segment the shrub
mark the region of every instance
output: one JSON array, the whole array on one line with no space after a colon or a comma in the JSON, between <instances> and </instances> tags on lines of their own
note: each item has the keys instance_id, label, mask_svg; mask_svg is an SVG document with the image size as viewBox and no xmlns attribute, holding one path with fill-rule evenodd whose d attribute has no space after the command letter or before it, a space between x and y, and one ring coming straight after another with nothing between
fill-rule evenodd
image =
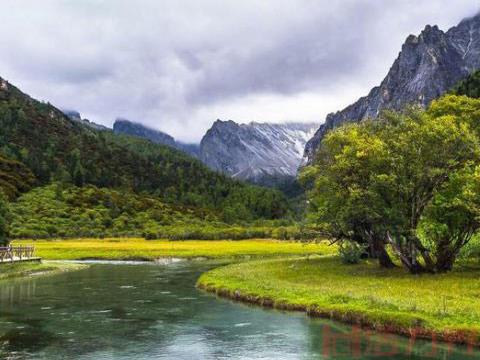
<instances>
[{"instance_id":1,"label":"shrub","mask_svg":"<svg viewBox=\"0 0 480 360\"><path fill-rule=\"evenodd\" d=\"M339 254L341 261L345 264L358 264L365 253L366 249L365 246L353 242L345 241L340 244L339 249Z\"/></svg>"}]
</instances>

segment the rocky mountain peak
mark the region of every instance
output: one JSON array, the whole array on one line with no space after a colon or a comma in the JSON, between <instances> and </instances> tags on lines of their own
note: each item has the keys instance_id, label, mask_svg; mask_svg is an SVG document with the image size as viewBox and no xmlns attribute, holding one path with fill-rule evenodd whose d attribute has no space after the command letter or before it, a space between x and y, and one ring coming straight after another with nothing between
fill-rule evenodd
<instances>
[{"instance_id":1,"label":"rocky mountain peak","mask_svg":"<svg viewBox=\"0 0 480 360\"><path fill-rule=\"evenodd\" d=\"M330 130L346 122L358 122L367 118L376 118L383 109L393 109L398 110L409 104L415 104L425 107L434 99L439 97L472 72L480 68L480 13L470 18L464 20L458 25L445 32L435 26L427 25L418 36L409 35L404 43L398 56L394 62L387 75L379 86L372 89L367 96L361 98L341 111L327 115L326 121L307 144L305 148L305 162L311 162L317 149L326 133Z\"/></svg>"},{"instance_id":2,"label":"rocky mountain peak","mask_svg":"<svg viewBox=\"0 0 480 360\"><path fill-rule=\"evenodd\" d=\"M282 124L260 123L254 122L247 124L239 124L231 120L225 121L217 120L207 132L200 143L200 159L211 168L230 175L236 178L269 185L271 181L289 177L294 178L302 159L303 151L306 142L313 134L318 125L296 123Z\"/></svg>"},{"instance_id":3,"label":"rocky mountain peak","mask_svg":"<svg viewBox=\"0 0 480 360\"><path fill-rule=\"evenodd\" d=\"M480 26L480 10L478 13L470 17L465 18L460 22L456 28L459 28L463 26Z\"/></svg>"},{"instance_id":4,"label":"rocky mountain peak","mask_svg":"<svg viewBox=\"0 0 480 360\"><path fill-rule=\"evenodd\" d=\"M234 130L238 128L239 126L240 125L231 120L223 120L217 119L213 124L210 130L214 131L223 130Z\"/></svg>"}]
</instances>

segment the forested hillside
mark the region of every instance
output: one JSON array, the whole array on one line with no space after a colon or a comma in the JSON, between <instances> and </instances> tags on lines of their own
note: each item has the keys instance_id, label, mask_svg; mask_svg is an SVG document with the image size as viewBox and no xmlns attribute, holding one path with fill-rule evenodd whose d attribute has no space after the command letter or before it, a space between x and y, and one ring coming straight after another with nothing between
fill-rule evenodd
<instances>
[{"instance_id":1,"label":"forested hillside","mask_svg":"<svg viewBox=\"0 0 480 360\"><path fill-rule=\"evenodd\" d=\"M6 81L0 78L0 186L11 199L32 187L46 185L55 181L80 187L88 184L103 188L112 188L139 193L145 192L164 202L199 207L213 210L222 216L226 212L234 214L239 220L257 218L278 218L287 214L287 207L283 196L278 192L237 182L208 169L198 161L176 150L141 139L125 136L119 136L107 131L98 131L71 120L60 111L51 105L34 100Z\"/></svg>"},{"instance_id":2,"label":"forested hillside","mask_svg":"<svg viewBox=\"0 0 480 360\"><path fill-rule=\"evenodd\" d=\"M144 237L148 239L237 239L273 237L283 239L292 237L299 238L305 233L286 220L255 220L251 217L245 222L238 223L239 215L244 217L248 214L238 214L231 208L227 207L224 211L218 212L203 208L163 203L158 197L145 194L136 194L132 192L123 192L112 189L98 188L92 185L81 187L59 183L55 183L36 188L24 194L10 205L11 230L10 234L12 238L39 239L85 237L101 238L108 237Z\"/></svg>"}]
</instances>

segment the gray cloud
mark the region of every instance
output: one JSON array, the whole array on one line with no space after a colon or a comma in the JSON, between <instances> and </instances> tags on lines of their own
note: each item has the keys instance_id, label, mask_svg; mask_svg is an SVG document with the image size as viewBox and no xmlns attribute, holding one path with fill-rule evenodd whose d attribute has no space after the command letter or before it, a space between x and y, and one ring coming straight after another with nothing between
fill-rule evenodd
<instances>
[{"instance_id":1,"label":"gray cloud","mask_svg":"<svg viewBox=\"0 0 480 360\"><path fill-rule=\"evenodd\" d=\"M123 0L3 0L0 27L0 76L7 78L35 97L49 101L60 107L77 109L92 120L109 126L116 116L127 117L168 132L184 141L197 141L216 118L231 118L238 121L285 121L289 120L322 121L327 112L336 110L354 101L382 79L409 33L419 33L426 24L437 24L444 30L478 11L478 2L474 0L417 0L316 0L227 1L217 0L138 0L134 2Z\"/></svg>"}]
</instances>

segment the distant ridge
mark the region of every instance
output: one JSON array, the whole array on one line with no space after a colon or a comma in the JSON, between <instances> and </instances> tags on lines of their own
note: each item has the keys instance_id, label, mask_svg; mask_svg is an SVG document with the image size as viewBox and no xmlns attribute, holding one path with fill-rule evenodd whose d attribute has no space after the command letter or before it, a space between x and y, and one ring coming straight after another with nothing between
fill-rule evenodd
<instances>
[{"instance_id":1,"label":"distant ridge","mask_svg":"<svg viewBox=\"0 0 480 360\"><path fill-rule=\"evenodd\" d=\"M115 122L113 128L114 133L119 134L125 134L142 138L147 139L157 144L161 144L175 148L195 157L199 157L199 145L195 144L185 144L177 141L171 136L165 133L126 119L119 118Z\"/></svg>"},{"instance_id":2,"label":"distant ridge","mask_svg":"<svg viewBox=\"0 0 480 360\"><path fill-rule=\"evenodd\" d=\"M97 130L105 131L112 130L107 127L99 124L98 124L87 119L82 118L81 114L78 111L74 110L62 110L63 113L69 118L74 121L76 121Z\"/></svg>"}]
</instances>

